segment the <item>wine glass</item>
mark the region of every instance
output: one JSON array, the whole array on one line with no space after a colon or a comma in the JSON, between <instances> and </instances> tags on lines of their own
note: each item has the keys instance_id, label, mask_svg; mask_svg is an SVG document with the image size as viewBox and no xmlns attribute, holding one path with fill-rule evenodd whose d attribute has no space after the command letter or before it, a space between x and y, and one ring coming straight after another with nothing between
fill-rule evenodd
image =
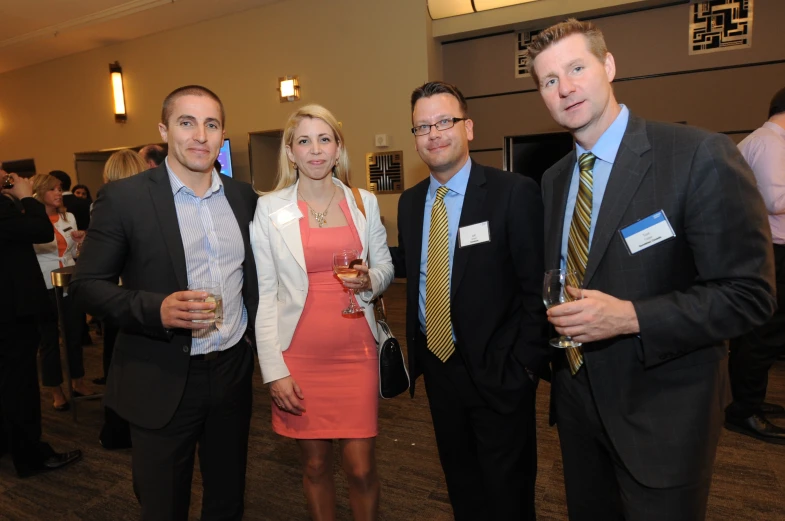
<instances>
[{"instance_id":1,"label":"wine glass","mask_svg":"<svg viewBox=\"0 0 785 521\"><path fill-rule=\"evenodd\" d=\"M357 250L349 249L351 250L342 250L333 254L333 268L335 273L339 279L343 280L357 276L358 272L354 266L361 263ZM349 304L347 308L341 311L343 315L353 315L361 311L360 307L355 305L352 290L347 288L349 299Z\"/></svg>"},{"instance_id":2,"label":"wine glass","mask_svg":"<svg viewBox=\"0 0 785 521\"><path fill-rule=\"evenodd\" d=\"M545 272L543 287L543 301L547 309L566 302L582 299L583 295L581 288L580 276L576 271L564 269L553 269ZM550 345L554 347L563 348L571 348L580 347L582 344L573 340L568 336L563 335L550 340Z\"/></svg>"}]
</instances>

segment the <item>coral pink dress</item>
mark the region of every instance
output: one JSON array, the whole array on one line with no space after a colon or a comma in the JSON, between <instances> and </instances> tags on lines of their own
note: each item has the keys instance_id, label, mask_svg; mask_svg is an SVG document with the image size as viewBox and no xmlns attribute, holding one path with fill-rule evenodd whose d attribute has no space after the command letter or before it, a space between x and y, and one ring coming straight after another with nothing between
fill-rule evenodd
<instances>
[{"instance_id":1,"label":"coral pink dress","mask_svg":"<svg viewBox=\"0 0 785 521\"><path fill-rule=\"evenodd\" d=\"M361 243L345 199L339 205L348 222L348 226L329 228L310 228L307 217L299 220L309 283L307 298L290 346L283 354L288 369L304 395L303 404L306 410L301 417L282 411L272 404L272 421L274 431L280 435L300 439L370 438L377 435L378 389L378 373L376 343L365 316L361 313L353 316L342 315L341 311L348 306L348 293L332 269L332 254L343 249L361 250ZM308 215L308 207L302 202L297 202L303 215Z\"/></svg>"}]
</instances>

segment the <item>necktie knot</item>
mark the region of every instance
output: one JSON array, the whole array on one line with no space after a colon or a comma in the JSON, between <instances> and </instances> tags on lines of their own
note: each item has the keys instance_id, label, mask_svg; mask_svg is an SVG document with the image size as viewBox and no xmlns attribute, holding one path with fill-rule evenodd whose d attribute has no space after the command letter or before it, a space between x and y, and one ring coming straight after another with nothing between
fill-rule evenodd
<instances>
[{"instance_id":1,"label":"necktie knot","mask_svg":"<svg viewBox=\"0 0 785 521\"><path fill-rule=\"evenodd\" d=\"M581 172L590 171L592 170L596 160L596 156L590 152L586 152L581 155L579 159L579 167Z\"/></svg>"},{"instance_id":2,"label":"necktie knot","mask_svg":"<svg viewBox=\"0 0 785 521\"><path fill-rule=\"evenodd\" d=\"M449 190L446 186L442 186L437 189L436 196L436 200L437 202L442 201L448 192Z\"/></svg>"}]
</instances>

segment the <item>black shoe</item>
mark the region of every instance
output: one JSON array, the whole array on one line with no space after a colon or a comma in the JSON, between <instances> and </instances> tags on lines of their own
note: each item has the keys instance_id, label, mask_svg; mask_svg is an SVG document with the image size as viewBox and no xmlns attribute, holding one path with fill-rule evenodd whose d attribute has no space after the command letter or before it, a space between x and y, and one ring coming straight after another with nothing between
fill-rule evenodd
<instances>
[{"instance_id":1,"label":"black shoe","mask_svg":"<svg viewBox=\"0 0 785 521\"><path fill-rule=\"evenodd\" d=\"M106 378L104 377L100 377L102 378L97 378L92 380L92 383L96 385L105 385L106 383Z\"/></svg>"},{"instance_id":2,"label":"black shoe","mask_svg":"<svg viewBox=\"0 0 785 521\"><path fill-rule=\"evenodd\" d=\"M61 453L56 453L48 457L38 466L21 469L17 469L17 472L20 478L26 478L41 473L60 469L75 462L80 460L82 456L82 452L77 450Z\"/></svg>"},{"instance_id":3,"label":"black shoe","mask_svg":"<svg viewBox=\"0 0 785 521\"><path fill-rule=\"evenodd\" d=\"M785 407L780 405L766 402L764 402L760 408L760 412L765 416L774 416L785 415Z\"/></svg>"},{"instance_id":4,"label":"black shoe","mask_svg":"<svg viewBox=\"0 0 785 521\"><path fill-rule=\"evenodd\" d=\"M726 417L725 426L729 430L753 437L762 441L779 444L785 444L785 429L779 427L770 422L763 414L755 414L747 418L740 420Z\"/></svg>"}]
</instances>

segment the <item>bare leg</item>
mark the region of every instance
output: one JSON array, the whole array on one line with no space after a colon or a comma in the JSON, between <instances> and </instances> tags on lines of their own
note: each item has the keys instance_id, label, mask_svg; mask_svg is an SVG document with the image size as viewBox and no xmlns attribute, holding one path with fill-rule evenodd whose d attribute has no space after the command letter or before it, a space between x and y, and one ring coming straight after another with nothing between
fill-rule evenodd
<instances>
[{"instance_id":1,"label":"bare leg","mask_svg":"<svg viewBox=\"0 0 785 521\"><path fill-rule=\"evenodd\" d=\"M301 450L303 465L303 481L304 493L313 521L335 521L335 491L333 475L332 440L297 440Z\"/></svg>"},{"instance_id":2,"label":"bare leg","mask_svg":"<svg viewBox=\"0 0 785 521\"><path fill-rule=\"evenodd\" d=\"M380 485L376 466L375 453L375 438L368 438L364 439L344 439L340 441L343 468L346 474L349 487L349 499L355 521L375 521L378 516Z\"/></svg>"}]
</instances>

